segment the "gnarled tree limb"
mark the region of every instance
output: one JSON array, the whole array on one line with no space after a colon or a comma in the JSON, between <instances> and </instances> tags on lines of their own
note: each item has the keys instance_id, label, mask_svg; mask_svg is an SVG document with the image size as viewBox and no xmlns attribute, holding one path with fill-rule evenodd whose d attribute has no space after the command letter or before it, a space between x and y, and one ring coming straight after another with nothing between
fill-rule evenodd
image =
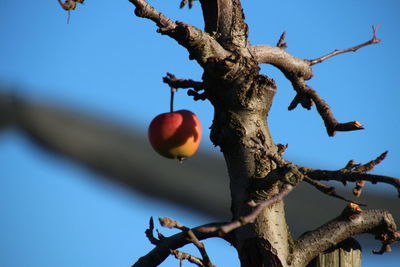
<instances>
[{"instance_id":1,"label":"gnarled tree limb","mask_svg":"<svg viewBox=\"0 0 400 267\"><path fill-rule=\"evenodd\" d=\"M380 210L373 210L365 211L355 210L349 213L346 209L340 216L312 231L306 233L296 241L293 253L290 260L293 266L304 266L320 253L328 249L334 245L352 236L363 233L369 233L375 235L376 238L382 241L384 247L388 250L387 246L392 243L400 239L393 217L386 211Z\"/></svg>"},{"instance_id":2,"label":"gnarled tree limb","mask_svg":"<svg viewBox=\"0 0 400 267\"><path fill-rule=\"evenodd\" d=\"M152 20L159 27L158 32L166 35L174 39L188 50L192 59L196 59L199 64L203 66L207 63L207 61L213 58L222 59L227 58L232 54L226 50L209 34L191 25L186 24L182 22L174 22L150 5L144 0L129 0L136 7L135 12L137 16Z\"/></svg>"},{"instance_id":3,"label":"gnarled tree limb","mask_svg":"<svg viewBox=\"0 0 400 267\"><path fill-rule=\"evenodd\" d=\"M288 53L283 48L283 42L285 35L282 35L276 47L265 45L250 46L249 50L258 63L265 63L270 64L278 68L291 82L294 89L297 93L287 109L291 110L296 108L299 103L306 109L310 109L313 104L315 104L318 112L324 121L327 132L329 136L334 136L336 131L350 131L363 129L362 124L357 121L353 121L345 123L341 123L336 120L329 106L316 91L307 85L304 81L312 79L313 74L311 66L339 54L352 51L354 52L363 47L373 44L379 43L381 41L376 36L376 28L373 26L373 36L371 40L351 48L341 50L337 50L322 57L312 60L303 59L295 57Z\"/></svg>"}]
</instances>

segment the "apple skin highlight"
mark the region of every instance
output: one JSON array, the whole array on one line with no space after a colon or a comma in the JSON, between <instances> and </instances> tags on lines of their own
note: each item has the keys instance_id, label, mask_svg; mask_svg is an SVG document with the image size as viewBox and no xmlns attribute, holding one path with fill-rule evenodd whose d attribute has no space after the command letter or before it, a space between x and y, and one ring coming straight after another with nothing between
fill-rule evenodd
<instances>
[{"instance_id":1,"label":"apple skin highlight","mask_svg":"<svg viewBox=\"0 0 400 267\"><path fill-rule=\"evenodd\" d=\"M155 117L151 122L148 131L148 136L153 149L161 155L168 158L175 158L182 159L193 155L197 150L201 141L202 133L201 123L196 115L190 111L186 110L179 110L174 112L163 113Z\"/></svg>"}]
</instances>

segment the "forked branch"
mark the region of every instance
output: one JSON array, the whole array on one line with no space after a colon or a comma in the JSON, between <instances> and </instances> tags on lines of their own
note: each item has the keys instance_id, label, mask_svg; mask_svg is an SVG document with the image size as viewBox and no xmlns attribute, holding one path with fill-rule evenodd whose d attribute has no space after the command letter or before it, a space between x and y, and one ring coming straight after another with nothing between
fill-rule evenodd
<instances>
[{"instance_id":1,"label":"forked branch","mask_svg":"<svg viewBox=\"0 0 400 267\"><path fill-rule=\"evenodd\" d=\"M209 267L213 267L213 266L207 253L204 244L200 242L193 230L181 224L173 219L164 217L159 219L161 225L168 228L175 228L181 230L186 236L189 241L195 245L201 254L202 256L202 262L203 266Z\"/></svg>"},{"instance_id":2,"label":"forked branch","mask_svg":"<svg viewBox=\"0 0 400 267\"><path fill-rule=\"evenodd\" d=\"M176 250L190 243L193 243L193 239L187 235L184 231L169 237L165 237L160 234L158 239L153 236L154 226L153 220L151 217L149 229L146 230L146 235L152 244L154 244L156 247L146 255L140 258L133 266L137 267L139 266L144 267L153 266L157 266L163 262L170 254L181 260L186 259L200 266L213 266L211 265L205 265L205 261L192 255ZM211 231L215 228L218 229L220 224L210 224L191 229L187 228L192 234L192 238L195 237L196 241L194 242L200 242L200 240L218 236L217 231ZM167 218L162 219L166 227L171 226L176 227L171 224L177 221ZM205 227L205 230L198 231L200 227Z\"/></svg>"},{"instance_id":3,"label":"forked branch","mask_svg":"<svg viewBox=\"0 0 400 267\"><path fill-rule=\"evenodd\" d=\"M344 123L341 123L336 120L329 106L316 91L306 84L306 81L312 78L313 74L311 66L324 61L336 55L348 52L354 52L363 47L381 42L376 35L377 27L373 27L373 35L370 40L359 45L346 49L340 50L336 50L322 57L316 59L310 60L303 59L292 56L283 49L287 45L283 43L285 35L282 35L278 42L277 47L265 45L250 46L249 50L258 63L265 63L270 64L278 68L291 82L294 89L297 93L287 109L291 110L295 109L299 103L306 109L311 109L312 105L315 104L318 112L323 120L325 124L326 129L329 136L334 136L336 131L351 131L364 129L361 123L357 121L352 121Z\"/></svg>"},{"instance_id":4,"label":"forked branch","mask_svg":"<svg viewBox=\"0 0 400 267\"><path fill-rule=\"evenodd\" d=\"M212 237L220 237L232 243L230 233L236 229L242 226L253 222L264 208L274 204L281 200L294 189L293 185L286 183L282 187L279 193L269 199L259 203L248 203L255 207L250 214L232 222L220 223L212 223L190 229L169 218L164 218L160 219L160 223L164 226L179 229L183 232L174 235L170 237L161 239L154 242L155 239L150 232L152 233L154 226L151 219L150 222L150 227L146 232L146 236L149 238L150 242L156 245L154 249L146 255L140 258L133 266L156 266L166 259L171 254L175 254L173 251L189 243L193 243L197 246L203 257L202 262L204 263L211 264L211 262L206 260L208 256L206 256L205 251L202 251L202 246L200 240L206 239Z\"/></svg>"},{"instance_id":5,"label":"forked branch","mask_svg":"<svg viewBox=\"0 0 400 267\"><path fill-rule=\"evenodd\" d=\"M379 156L375 159L363 165L359 164L358 165L354 164L354 161L350 161L344 168L337 170L321 170L313 169L305 167L300 167L300 171L304 173L307 176L314 180L330 180L339 181L345 184L348 182L355 182L360 183L360 181L368 181L374 184L377 183L385 183L394 186L397 190L400 198L400 179L381 175L365 173L370 171L386 157L387 153L386 151ZM355 195L359 195L360 192L356 192ZM361 188L356 188L357 190L361 190Z\"/></svg>"}]
</instances>

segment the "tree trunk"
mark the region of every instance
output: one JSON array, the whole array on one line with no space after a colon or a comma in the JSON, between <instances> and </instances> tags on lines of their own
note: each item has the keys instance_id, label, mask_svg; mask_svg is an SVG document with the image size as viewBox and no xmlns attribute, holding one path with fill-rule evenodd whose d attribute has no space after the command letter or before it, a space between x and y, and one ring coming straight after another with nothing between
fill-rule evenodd
<instances>
[{"instance_id":1,"label":"tree trunk","mask_svg":"<svg viewBox=\"0 0 400 267\"><path fill-rule=\"evenodd\" d=\"M236 67L242 71L235 73L235 77L231 77L229 73L221 73L217 78L215 72L204 72L203 79L206 85L206 91L215 109L213 124L211 128L211 139L215 145L220 146L225 158L230 178L230 186L232 202L231 207L233 219L237 219L250 213L251 207L247 204L251 200L265 200L278 193L279 185L275 163L270 160L259 148L260 144L267 150L273 152L277 151L268 129L266 118L276 89L274 82L267 77L259 74L257 63L248 58ZM264 210L254 223L240 228L235 231L233 245L237 248L242 266L281 266L287 259L291 240L289 236L285 216L283 202L279 202ZM257 189L260 182L269 182L268 186L263 187L266 191ZM231 79L226 79L227 75Z\"/></svg>"},{"instance_id":2,"label":"tree trunk","mask_svg":"<svg viewBox=\"0 0 400 267\"><path fill-rule=\"evenodd\" d=\"M279 68L290 81L297 93L288 109L293 109L299 104L308 109L314 104L323 119L329 135L333 136L336 131L347 131L364 129L358 121L340 123L335 119L327 103L305 82L313 77L311 66L321 62L335 54L331 54L315 60L306 60L294 57L284 51L284 33L275 47L267 46L253 46L248 43L248 28L245 22L240 0L200 0L205 24L205 33L195 27L178 21L174 22L150 6L143 0L130 0L136 7L135 14L152 20L157 24L159 32L171 37L188 50L190 59L195 59L204 70L201 82L185 81L191 85L181 83L181 88L195 88L188 94L194 96L194 100L208 99L214 107L214 117L211 129L210 138L214 145L220 147L225 159L230 179L231 209L233 220L242 226L230 232L215 231L214 235L223 236L237 249L242 267L266 266L270 267L281 266L303 267L317 255L350 236L365 232L374 233L385 243L381 251L385 251L387 244L400 238L392 217L384 211L363 212L356 204L348 206L341 215L299 239L294 242L289 232L285 217L283 198L282 194L288 186L292 188L304 179L325 193L338 197L332 189L316 181L326 178L330 180L335 172L320 171L298 166L283 160L277 146L273 141L268 128L267 118L276 90L275 81L260 73L259 63L267 63ZM339 170L340 174L356 181L366 179L359 179L359 175L368 171L384 159L386 152L366 165L349 164L343 169ZM170 248L179 248L186 239L177 244L170 244L166 247L159 245L143 259L148 260L163 253L163 258L170 253ZM276 199L262 210L263 205L259 205L251 220L246 222L244 218L253 212L254 202ZM344 50L336 54L356 50L365 45L379 42L375 35L370 41L350 49ZM338 259L348 263L347 254L340 250L332 254ZM316 263L327 262L331 255L320 256ZM381 235L382 230L376 226L381 224L386 235ZM366 178L376 182L376 176ZM180 86L168 84L174 89ZM204 235L214 231L207 232L203 227ZM387 177L379 177L387 182ZM393 184L400 183L389 179ZM166 241L173 242L172 237Z\"/></svg>"}]
</instances>

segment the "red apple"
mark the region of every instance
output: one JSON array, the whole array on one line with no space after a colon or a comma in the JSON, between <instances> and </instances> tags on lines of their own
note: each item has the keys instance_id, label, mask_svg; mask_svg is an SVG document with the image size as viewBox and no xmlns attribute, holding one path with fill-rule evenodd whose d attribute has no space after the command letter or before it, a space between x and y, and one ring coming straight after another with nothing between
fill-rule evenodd
<instances>
[{"instance_id":1,"label":"red apple","mask_svg":"<svg viewBox=\"0 0 400 267\"><path fill-rule=\"evenodd\" d=\"M154 150L163 156L169 158L175 158L182 159L193 155L197 150L200 143L202 133L200 121L195 114L187 110L177 110L179 111L164 113L159 115L154 118L150 124L148 131L149 140Z\"/></svg>"}]
</instances>

